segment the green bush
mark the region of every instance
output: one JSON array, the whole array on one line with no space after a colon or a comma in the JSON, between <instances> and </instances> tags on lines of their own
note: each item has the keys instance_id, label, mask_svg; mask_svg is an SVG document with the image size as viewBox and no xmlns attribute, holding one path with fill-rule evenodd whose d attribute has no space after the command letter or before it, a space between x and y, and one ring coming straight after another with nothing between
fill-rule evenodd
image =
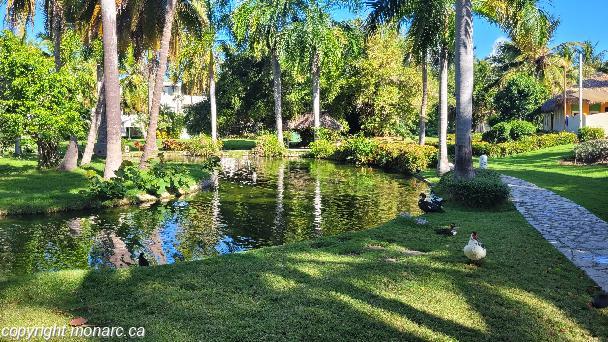
<instances>
[{"instance_id":1,"label":"green bush","mask_svg":"<svg viewBox=\"0 0 608 342\"><path fill-rule=\"evenodd\" d=\"M509 193L509 188L501 181L500 176L497 172L490 170L478 169L474 178L470 180L461 180L456 178L454 172L447 172L441 179L437 186L437 190L449 200L456 202L467 207L478 208L489 208L497 206L503 203L508 199Z\"/></svg>"},{"instance_id":2,"label":"green bush","mask_svg":"<svg viewBox=\"0 0 608 342\"><path fill-rule=\"evenodd\" d=\"M483 141L472 143L473 155L478 156L484 154L490 157L504 157L520 153L523 153L545 148L562 145L573 144L577 142L577 137L574 133L566 132L559 132L561 133L556 133L536 135L525 137L517 141L511 141L503 143L494 144Z\"/></svg>"},{"instance_id":3,"label":"green bush","mask_svg":"<svg viewBox=\"0 0 608 342\"><path fill-rule=\"evenodd\" d=\"M537 130L536 125L530 122L522 120L514 120L509 122L511 127L510 132L510 138L513 140L520 140L525 137L531 136L535 134Z\"/></svg>"},{"instance_id":4,"label":"green bush","mask_svg":"<svg viewBox=\"0 0 608 342\"><path fill-rule=\"evenodd\" d=\"M597 139L583 142L576 146L574 150L576 161L586 163L608 162L608 139Z\"/></svg>"},{"instance_id":5,"label":"green bush","mask_svg":"<svg viewBox=\"0 0 608 342\"><path fill-rule=\"evenodd\" d=\"M336 143L332 141L323 139L318 139L310 143L309 146L310 150L310 154L315 158L322 159L331 159L335 153L337 149Z\"/></svg>"},{"instance_id":6,"label":"green bush","mask_svg":"<svg viewBox=\"0 0 608 342\"><path fill-rule=\"evenodd\" d=\"M580 142L584 142L592 140L602 139L606 136L603 128L589 127L582 127L584 128L580 128L577 135Z\"/></svg>"},{"instance_id":7,"label":"green bush","mask_svg":"<svg viewBox=\"0 0 608 342\"><path fill-rule=\"evenodd\" d=\"M113 178L109 180L105 180L97 175L90 177L88 192L91 197L101 201L124 198L126 196L128 189L123 179L117 178Z\"/></svg>"},{"instance_id":8,"label":"green bush","mask_svg":"<svg viewBox=\"0 0 608 342\"><path fill-rule=\"evenodd\" d=\"M200 134L186 142L185 146L185 150L188 155L196 157L205 158L205 159L215 157L221 155L222 146L222 142L219 140L213 141L210 136L204 134Z\"/></svg>"},{"instance_id":9,"label":"green bush","mask_svg":"<svg viewBox=\"0 0 608 342\"><path fill-rule=\"evenodd\" d=\"M278 138L275 134L265 134L258 137L255 148L252 151L253 154L263 157L271 157L269 158L278 157L284 157L287 153L287 149L283 143Z\"/></svg>"},{"instance_id":10,"label":"green bush","mask_svg":"<svg viewBox=\"0 0 608 342\"><path fill-rule=\"evenodd\" d=\"M410 144L399 142L387 142L378 145L378 154L375 163L376 165L386 169L408 174L416 173L436 164L437 162L437 148L430 146L422 146L415 144Z\"/></svg>"},{"instance_id":11,"label":"green bush","mask_svg":"<svg viewBox=\"0 0 608 342\"><path fill-rule=\"evenodd\" d=\"M374 140L361 136L356 136L349 138L345 141L344 145L340 146L339 151L345 160L360 165L371 165L373 164L378 151L378 145Z\"/></svg>"},{"instance_id":12,"label":"green bush","mask_svg":"<svg viewBox=\"0 0 608 342\"><path fill-rule=\"evenodd\" d=\"M491 129L483 134L482 140L491 143L501 143L506 142L511 140L511 122L500 122L492 127Z\"/></svg>"}]
</instances>

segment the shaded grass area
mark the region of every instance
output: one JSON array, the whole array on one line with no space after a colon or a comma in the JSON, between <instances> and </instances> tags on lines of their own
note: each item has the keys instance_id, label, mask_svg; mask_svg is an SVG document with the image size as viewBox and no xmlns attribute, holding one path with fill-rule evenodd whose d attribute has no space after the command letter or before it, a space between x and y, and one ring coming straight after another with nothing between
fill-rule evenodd
<instances>
[{"instance_id":1,"label":"shaded grass area","mask_svg":"<svg viewBox=\"0 0 608 342\"><path fill-rule=\"evenodd\" d=\"M249 150L255 148L256 144L256 140L250 139L222 139L223 147L224 150Z\"/></svg>"},{"instance_id":2,"label":"shaded grass area","mask_svg":"<svg viewBox=\"0 0 608 342\"><path fill-rule=\"evenodd\" d=\"M602 219L608 221L608 165L567 165L560 163L562 159L572 154L573 145L564 145L499 159L493 159L488 162L491 168L505 174L520 178L552 191L586 208Z\"/></svg>"},{"instance_id":3,"label":"shaded grass area","mask_svg":"<svg viewBox=\"0 0 608 342\"><path fill-rule=\"evenodd\" d=\"M0 215L9 215L47 213L83 209L99 205L91 200L87 194L81 192L87 189L89 181L85 175L87 171L93 171L102 176L104 167L103 160L95 160L89 165L71 172L61 172L53 169L47 170L38 170L35 156L21 158L12 158L0 157ZM193 177L197 179L202 179L208 176L208 172L196 164L181 164L187 167Z\"/></svg>"},{"instance_id":4,"label":"shaded grass area","mask_svg":"<svg viewBox=\"0 0 608 342\"><path fill-rule=\"evenodd\" d=\"M496 212L475 212L449 207L446 214L426 215L431 225L420 226L405 218L398 218L375 229L338 235L307 242L211 258L196 262L112 271L67 271L40 274L0 281L0 326L64 324L74 316L84 316L95 326L145 326L147 337L152 340L452 340L477 341L481 340L542 341L573 340L583 341L608 339L608 312L587 308L593 283L541 237L512 207ZM477 230L488 248L488 259L480 268L467 264L462 251L471 230ZM462 228L458 236L451 238L435 235L433 227L455 222ZM423 255L413 255L412 251L421 251Z\"/></svg>"}]
</instances>

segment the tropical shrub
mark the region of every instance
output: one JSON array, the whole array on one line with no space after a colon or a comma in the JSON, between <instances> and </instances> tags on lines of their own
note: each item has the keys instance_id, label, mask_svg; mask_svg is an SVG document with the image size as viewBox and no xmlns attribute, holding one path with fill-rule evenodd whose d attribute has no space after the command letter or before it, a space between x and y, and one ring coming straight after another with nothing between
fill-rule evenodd
<instances>
[{"instance_id":1,"label":"tropical shrub","mask_svg":"<svg viewBox=\"0 0 608 342\"><path fill-rule=\"evenodd\" d=\"M537 126L530 122L522 120L514 120L509 122L510 126L510 138L513 140L519 140L525 137L531 136L535 134L537 130Z\"/></svg>"},{"instance_id":2,"label":"tropical shrub","mask_svg":"<svg viewBox=\"0 0 608 342\"><path fill-rule=\"evenodd\" d=\"M525 137L520 140L494 144L483 141L472 143L473 155L478 156L484 154L490 157L504 157L515 154L528 152L544 148L562 145L573 144L577 142L577 137L574 133L566 132L559 132L561 133L556 133L536 135Z\"/></svg>"},{"instance_id":3,"label":"tropical shrub","mask_svg":"<svg viewBox=\"0 0 608 342\"><path fill-rule=\"evenodd\" d=\"M201 134L187 141L185 145L185 150L188 155L195 157L205 158L205 159L220 155L222 148L222 142L219 140L213 141L209 135Z\"/></svg>"},{"instance_id":4,"label":"tropical shrub","mask_svg":"<svg viewBox=\"0 0 608 342\"><path fill-rule=\"evenodd\" d=\"M378 145L378 150L375 163L378 166L383 168L408 174L412 174L417 173L437 163L437 148L430 146L422 146L415 144L409 144L396 142L386 143Z\"/></svg>"},{"instance_id":5,"label":"tropical shrub","mask_svg":"<svg viewBox=\"0 0 608 342\"><path fill-rule=\"evenodd\" d=\"M489 131L485 132L482 137L482 140L491 143L501 143L506 142L511 140L511 127L512 127L510 122L500 122L492 127Z\"/></svg>"},{"instance_id":6,"label":"tropical shrub","mask_svg":"<svg viewBox=\"0 0 608 342\"><path fill-rule=\"evenodd\" d=\"M187 149L187 143L185 142L173 139L166 139L162 141L162 149L165 151L183 151Z\"/></svg>"},{"instance_id":7,"label":"tropical shrub","mask_svg":"<svg viewBox=\"0 0 608 342\"><path fill-rule=\"evenodd\" d=\"M576 160L585 163L608 162L608 139L597 139L583 142L578 145L574 148L574 152Z\"/></svg>"},{"instance_id":8,"label":"tropical shrub","mask_svg":"<svg viewBox=\"0 0 608 342\"><path fill-rule=\"evenodd\" d=\"M549 92L542 83L532 76L523 73L519 73L510 78L504 87L497 92L494 98L494 103L495 107L498 112L498 120L502 121L521 120L525 120L537 122L539 118L541 104L549 98Z\"/></svg>"},{"instance_id":9,"label":"tropical shrub","mask_svg":"<svg viewBox=\"0 0 608 342\"><path fill-rule=\"evenodd\" d=\"M267 157L271 158L278 157L284 157L287 153L287 149L283 142L279 141L278 137L274 134L264 134L259 136L256 142L256 145L254 149L252 149L252 153L258 156L263 157Z\"/></svg>"},{"instance_id":10,"label":"tropical shrub","mask_svg":"<svg viewBox=\"0 0 608 342\"><path fill-rule=\"evenodd\" d=\"M580 142L584 142L592 140L602 139L606 136L603 128L595 127L582 127L584 128L580 128L577 135Z\"/></svg>"},{"instance_id":11,"label":"tropical shrub","mask_svg":"<svg viewBox=\"0 0 608 342\"><path fill-rule=\"evenodd\" d=\"M341 158L347 161L360 165L371 165L373 164L378 151L378 144L373 140L360 135L346 139L344 144L339 147L339 152L342 156Z\"/></svg>"},{"instance_id":12,"label":"tropical shrub","mask_svg":"<svg viewBox=\"0 0 608 342\"><path fill-rule=\"evenodd\" d=\"M476 172L475 177L469 180L461 179L456 178L454 172L449 172L445 174L437 185L437 190L448 199L468 207L479 208L489 208L497 206L503 203L508 199L509 193L509 187L502 182L498 173L492 170L478 169Z\"/></svg>"},{"instance_id":13,"label":"tropical shrub","mask_svg":"<svg viewBox=\"0 0 608 342\"><path fill-rule=\"evenodd\" d=\"M309 146L310 150L310 154L315 158L322 159L329 159L333 156L337 149L336 143L332 141L323 139L318 139L310 143Z\"/></svg>"},{"instance_id":14,"label":"tropical shrub","mask_svg":"<svg viewBox=\"0 0 608 342\"><path fill-rule=\"evenodd\" d=\"M109 180L106 180L96 175L92 176L89 176L89 183L88 192L92 198L102 201L124 198L126 196L128 189L123 179L118 178L113 178Z\"/></svg>"}]
</instances>

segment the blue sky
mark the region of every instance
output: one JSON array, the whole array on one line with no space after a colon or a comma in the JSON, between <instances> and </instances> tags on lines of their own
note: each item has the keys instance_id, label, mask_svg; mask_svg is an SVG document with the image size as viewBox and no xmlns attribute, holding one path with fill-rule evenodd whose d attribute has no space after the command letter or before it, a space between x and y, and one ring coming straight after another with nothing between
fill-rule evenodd
<instances>
[{"instance_id":1,"label":"blue sky","mask_svg":"<svg viewBox=\"0 0 608 342\"><path fill-rule=\"evenodd\" d=\"M584 41L588 40L597 45L597 51L608 50L608 0L541 0L541 6L549 13L560 20L560 25L557 30L552 46L565 41ZM491 53L496 42L505 37L504 33L497 27L480 18L475 18L474 27L474 38L476 46L476 55L482 58ZM342 10L333 14L337 20L352 18L353 14ZM37 33L43 29L42 17L38 16L34 30ZM5 14L4 8L0 7L0 13Z\"/></svg>"}]
</instances>

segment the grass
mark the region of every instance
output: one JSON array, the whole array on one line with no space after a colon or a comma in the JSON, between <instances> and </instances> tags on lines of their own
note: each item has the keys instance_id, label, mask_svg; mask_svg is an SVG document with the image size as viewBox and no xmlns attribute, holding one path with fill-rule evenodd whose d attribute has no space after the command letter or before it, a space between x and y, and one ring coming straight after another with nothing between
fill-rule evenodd
<instances>
[{"instance_id":1,"label":"grass","mask_svg":"<svg viewBox=\"0 0 608 342\"><path fill-rule=\"evenodd\" d=\"M95 160L89 165L83 168L79 168L72 172L61 172L53 169L47 170L37 170L37 162L34 157L14 158L0 157L0 216L7 215L36 214L85 209L94 205L88 195L81 192L88 188L88 180L85 175L88 170L93 170L102 176L104 165L102 160ZM209 175L196 164L182 164L187 167L194 178L201 179Z\"/></svg>"},{"instance_id":2,"label":"grass","mask_svg":"<svg viewBox=\"0 0 608 342\"><path fill-rule=\"evenodd\" d=\"M256 145L256 140L252 139L222 139L223 145L223 149L226 150L249 150L253 149Z\"/></svg>"},{"instance_id":3,"label":"grass","mask_svg":"<svg viewBox=\"0 0 608 342\"><path fill-rule=\"evenodd\" d=\"M505 174L520 178L552 191L586 208L604 220L608 221L608 165L570 165L559 163L563 158L572 154L573 145L564 145L499 159L492 159L488 161L491 168Z\"/></svg>"},{"instance_id":4,"label":"grass","mask_svg":"<svg viewBox=\"0 0 608 342\"><path fill-rule=\"evenodd\" d=\"M587 308L593 283L530 227L512 207L493 212L476 212L450 207L447 214L426 215L432 226L419 226L404 218L398 218L375 229L318 239L313 241L210 258L201 261L143 268L136 267L115 271L66 271L39 274L0 281L0 326L66 324L72 317L83 316L96 326L144 326L149 340L440 340L583 341L608 339L608 312ZM480 268L467 264L462 251L471 230L477 230L488 248L488 258ZM456 221L462 230L454 239L436 235L432 227L446 224ZM422 251L423 255L411 255L410 251Z\"/></svg>"}]
</instances>

